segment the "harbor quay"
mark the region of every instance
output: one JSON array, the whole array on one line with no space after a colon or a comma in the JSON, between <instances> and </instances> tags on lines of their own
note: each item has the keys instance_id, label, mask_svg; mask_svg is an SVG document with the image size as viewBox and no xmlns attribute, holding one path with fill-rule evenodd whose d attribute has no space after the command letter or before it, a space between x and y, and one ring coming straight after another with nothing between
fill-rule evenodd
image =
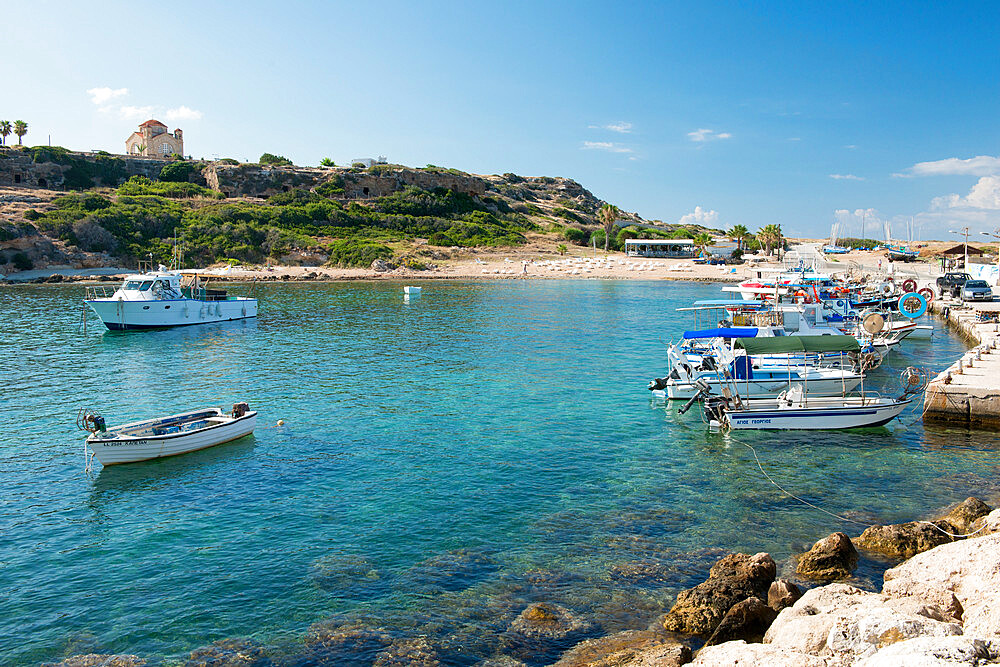
<instances>
[{"instance_id":1,"label":"harbor quay","mask_svg":"<svg viewBox=\"0 0 1000 667\"><path fill-rule=\"evenodd\" d=\"M929 382L924 395L924 418L929 421L959 422L981 426L1000 424L1000 307L1000 303L992 302L980 303L968 308L942 300L930 303L930 310L948 321L963 336L975 342L975 346Z\"/></svg>"}]
</instances>

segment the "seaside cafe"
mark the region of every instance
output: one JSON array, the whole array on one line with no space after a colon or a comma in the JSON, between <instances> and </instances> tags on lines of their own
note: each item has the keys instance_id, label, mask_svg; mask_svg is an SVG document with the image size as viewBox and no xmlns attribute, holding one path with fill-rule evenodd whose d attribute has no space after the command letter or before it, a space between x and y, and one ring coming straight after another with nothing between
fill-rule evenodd
<instances>
[{"instance_id":1,"label":"seaside cafe","mask_svg":"<svg viewBox=\"0 0 1000 667\"><path fill-rule=\"evenodd\" d=\"M696 247L694 241L690 239L626 239L625 244L625 253L630 256L651 257L684 258L694 257L696 253Z\"/></svg>"}]
</instances>

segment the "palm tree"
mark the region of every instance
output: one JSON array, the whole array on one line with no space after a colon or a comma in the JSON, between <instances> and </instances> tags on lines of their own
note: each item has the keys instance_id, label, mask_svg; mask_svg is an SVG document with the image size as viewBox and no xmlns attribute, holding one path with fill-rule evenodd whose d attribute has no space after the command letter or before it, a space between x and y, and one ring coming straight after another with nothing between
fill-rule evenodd
<instances>
[{"instance_id":1,"label":"palm tree","mask_svg":"<svg viewBox=\"0 0 1000 667\"><path fill-rule=\"evenodd\" d=\"M761 228L757 234L757 238L760 244L765 250L765 254L770 256L774 248L780 246L783 237L782 236L780 225L770 224Z\"/></svg>"},{"instance_id":2,"label":"palm tree","mask_svg":"<svg viewBox=\"0 0 1000 667\"><path fill-rule=\"evenodd\" d=\"M22 145L22 137L27 133L28 129L28 124L21 120L16 120L14 123L14 132L18 137L18 146Z\"/></svg>"},{"instance_id":3,"label":"palm tree","mask_svg":"<svg viewBox=\"0 0 1000 667\"><path fill-rule=\"evenodd\" d=\"M597 217L601 222L603 226L605 234L605 251L608 251L610 236L614 230L615 225L620 215L620 211L616 206L609 204L604 204L598 211Z\"/></svg>"},{"instance_id":4,"label":"palm tree","mask_svg":"<svg viewBox=\"0 0 1000 667\"><path fill-rule=\"evenodd\" d=\"M704 252L706 247L712 243L712 236L707 233L700 233L695 236L693 240L696 247Z\"/></svg>"},{"instance_id":5,"label":"palm tree","mask_svg":"<svg viewBox=\"0 0 1000 667\"><path fill-rule=\"evenodd\" d=\"M749 234L748 229L742 225L735 225L729 230L728 234L731 239L737 242L739 250L743 251L743 245Z\"/></svg>"},{"instance_id":6,"label":"palm tree","mask_svg":"<svg viewBox=\"0 0 1000 667\"><path fill-rule=\"evenodd\" d=\"M12 127L10 121L4 120L0 122L0 145L5 145L6 137L12 133Z\"/></svg>"}]
</instances>

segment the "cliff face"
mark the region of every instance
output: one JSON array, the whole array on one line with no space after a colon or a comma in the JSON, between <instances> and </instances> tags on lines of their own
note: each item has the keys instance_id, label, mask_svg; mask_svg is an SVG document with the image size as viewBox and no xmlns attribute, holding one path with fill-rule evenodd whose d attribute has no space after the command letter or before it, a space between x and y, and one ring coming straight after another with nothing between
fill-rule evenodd
<instances>
[{"instance_id":1,"label":"cliff face","mask_svg":"<svg viewBox=\"0 0 1000 667\"><path fill-rule=\"evenodd\" d=\"M0 148L0 186L17 187L34 187L58 190L63 189L84 189L94 187L116 187L132 176L144 176L154 180L168 161L161 159L66 151L58 147L40 147L20 149L12 147Z\"/></svg>"}]
</instances>

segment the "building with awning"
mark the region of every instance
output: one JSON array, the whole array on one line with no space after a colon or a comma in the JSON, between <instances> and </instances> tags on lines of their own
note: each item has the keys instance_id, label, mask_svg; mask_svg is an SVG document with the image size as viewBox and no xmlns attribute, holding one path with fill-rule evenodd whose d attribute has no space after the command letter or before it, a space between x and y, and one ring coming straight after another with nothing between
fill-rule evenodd
<instances>
[{"instance_id":1,"label":"building with awning","mask_svg":"<svg viewBox=\"0 0 1000 667\"><path fill-rule=\"evenodd\" d=\"M625 244L625 251L628 256L679 258L690 258L696 255L697 249L692 239L626 239Z\"/></svg>"}]
</instances>

